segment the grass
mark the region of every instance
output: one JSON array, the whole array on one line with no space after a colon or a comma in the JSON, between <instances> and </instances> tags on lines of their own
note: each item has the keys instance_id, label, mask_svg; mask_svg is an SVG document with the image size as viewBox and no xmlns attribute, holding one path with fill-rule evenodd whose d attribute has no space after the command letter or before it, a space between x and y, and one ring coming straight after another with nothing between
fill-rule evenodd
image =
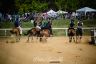
<instances>
[{"instance_id":1,"label":"grass","mask_svg":"<svg viewBox=\"0 0 96 64\"><path fill-rule=\"evenodd\" d=\"M61 27L67 28L69 25L70 20L68 19L59 19L61 20L57 19L59 20L53 20L52 23L52 27L59 28L63 28ZM96 19L92 19L94 20L85 20L83 21L84 25L84 27L96 27ZM12 28L14 26L13 22L9 22L8 21L4 22L1 22L0 25L1 28ZM24 21L21 22L22 28L29 28L33 27L33 23L29 22L31 21L22 22ZM75 20L75 28L77 25L77 20Z\"/></svg>"},{"instance_id":2,"label":"grass","mask_svg":"<svg viewBox=\"0 0 96 64\"><path fill-rule=\"evenodd\" d=\"M82 21L84 22L84 26L89 27L96 27L96 19L92 19L94 20L86 20Z\"/></svg>"},{"instance_id":3,"label":"grass","mask_svg":"<svg viewBox=\"0 0 96 64\"><path fill-rule=\"evenodd\" d=\"M68 27L69 23L70 20L66 19L67 20L62 19L60 20L53 20L52 25L52 26L56 28L56 27L60 28L64 27Z\"/></svg>"}]
</instances>

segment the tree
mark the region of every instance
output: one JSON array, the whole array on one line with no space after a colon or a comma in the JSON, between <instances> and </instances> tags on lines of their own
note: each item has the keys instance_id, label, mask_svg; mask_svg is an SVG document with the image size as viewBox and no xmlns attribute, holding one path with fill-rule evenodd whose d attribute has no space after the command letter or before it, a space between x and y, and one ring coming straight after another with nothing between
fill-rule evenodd
<instances>
[{"instance_id":1,"label":"tree","mask_svg":"<svg viewBox=\"0 0 96 64\"><path fill-rule=\"evenodd\" d=\"M49 9L60 10L58 9L69 11L74 11L79 8L87 6L87 7L96 8L96 2L95 4L96 0L0 0L0 11L4 13L12 13L10 14L17 13L18 12L22 14L22 13L36 11L37 12L41 12Z\"/></svg>"}]
</instances>

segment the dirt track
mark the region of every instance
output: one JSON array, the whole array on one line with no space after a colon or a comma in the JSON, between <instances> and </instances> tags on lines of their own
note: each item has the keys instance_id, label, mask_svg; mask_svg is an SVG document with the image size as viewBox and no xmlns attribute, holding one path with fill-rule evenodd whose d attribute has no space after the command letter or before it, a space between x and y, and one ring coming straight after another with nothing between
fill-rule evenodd
<instances>
[{"instance_id":1,"label":"dirt track","mask_svg":"<svg viewBox=\"0 0 96 64\"><path fill-rule=\"evenodd\" d=\"M0 40L0 64L96 64L96 46L90 45L89 46L88 41L90 41L90 38L88 37L84 37L82 41L82 42L77 44L73 42L71 43L68 42L68 38L66 37L54 37L48 38L47 42L40 42L35 39L29 42L25 41L28 39L25 37L23 37L20 42L12 43L12 42L10 43L6 43L7 40L11 38L6 39L2 38Z\"/></svg>"}]
</instances>

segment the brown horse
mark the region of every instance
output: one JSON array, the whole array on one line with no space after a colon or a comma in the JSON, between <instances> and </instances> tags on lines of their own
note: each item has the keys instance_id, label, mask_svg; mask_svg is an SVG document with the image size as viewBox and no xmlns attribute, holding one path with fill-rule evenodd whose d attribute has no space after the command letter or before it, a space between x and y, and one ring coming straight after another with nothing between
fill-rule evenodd
<instances>
[{"instance_id":1,"label":"brown horse","mask_svg":"<svg viewBox=\"0 0 96 64\"><path fill-rule=\"evenodd\" d=\"M48 29L42 29L40 32L40 42L45 41L47 41L47 38L50 37L50 30Z\"/></svg>"},{"instance_id":2,"label":"brown horse","mask_svg":"<svg viewBox=\"0 0 96 64\"><path fill-rule=\"evenodd\" d=\"M69 42L72 42L72 38L74 41L75 43L75 36L74 38L75 34L75 29L73 28L69 28L68 30Z\"/></svg>"},{"instance_id":3,"label":"brown horse","mask_svg":"<svg viewBox=\"0 0 96 64\"><path fill-rule=\"evenodd\" d=\"M82 28L77 28L76 31L76 42L81 42L83 32Z\"/></svg>"},{"instance_id":4,"label":"brown horse","mask_svg":"<svg viewBox=\"0 0 96 64\"><path fill-rule=\"evenodd\" d=\"M21 37L20 33L20 29L18 28L12 28L14 29L10 30L11 34L11 37L14 33L16 37L16 38L17 43L20 39L20 35Z\"/></svg>"},{"instance_id":5,"label":"brown horse","mask_svg":"<svg viewBox=\"0 0 96 64\"><path fill-rule=\"evenodd\" d=\"M37 29L35 28L31 28L33 29L28 30L27 34L28 36L28 40L26 41L29 41L29 37L32 37L32 41L34 36L37 36Z\"/></svg>"}]
</instances>

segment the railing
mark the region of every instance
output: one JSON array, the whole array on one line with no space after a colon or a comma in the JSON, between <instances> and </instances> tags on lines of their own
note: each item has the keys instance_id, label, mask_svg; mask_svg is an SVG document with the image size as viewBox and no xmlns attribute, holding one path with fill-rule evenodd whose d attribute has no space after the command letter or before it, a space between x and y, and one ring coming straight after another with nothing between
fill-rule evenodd
<instances>
[{"instance_id":1,"label":"railing","mask_svg":"<svg viewBox=\"0 0 96 64\"><path fill-rule=\"evenodd\" d=\"M67 37L67 29L69 28L51 28L54 30L62 30L60 29L65 30L66 34ZM11 28L6 29L0 29L1 32L3 30L4 32L4 36L8 35L7 34L6 32L9 30L11 30ZM90 28L86 27L88 28L82 28L84 29L88 29L88 30L92 29L96 30L92 27ZM30 28L22 28L22 30L28 30L32 28ZM76 29L76 28L75 27L75 29Z\"/></svg>"}]
</instances>

